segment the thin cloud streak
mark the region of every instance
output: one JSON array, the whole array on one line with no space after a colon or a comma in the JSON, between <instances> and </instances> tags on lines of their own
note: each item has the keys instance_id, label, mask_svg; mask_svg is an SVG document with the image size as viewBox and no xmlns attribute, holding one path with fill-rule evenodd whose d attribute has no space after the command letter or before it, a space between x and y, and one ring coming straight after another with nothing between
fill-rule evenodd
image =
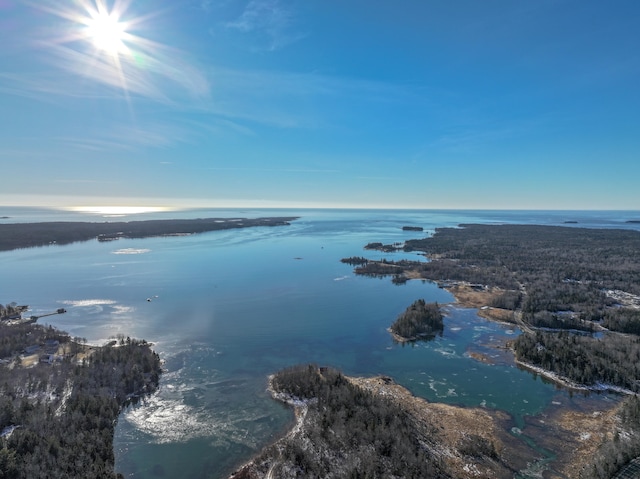
<instances>
[{"instance_id":1,"label":"thin cloud streak","mask_svg":"<svg viewBox=\"0 0 640 479\"><path fill-rule=\"evenodd\" d=\"M316 169L294 168L266 168L244 167L211 167L206 170L217 171L251 171L274 172L304 173L311 173L334 174L341 173L341 170L329 169Z\"/></svg>"}]
</instances>

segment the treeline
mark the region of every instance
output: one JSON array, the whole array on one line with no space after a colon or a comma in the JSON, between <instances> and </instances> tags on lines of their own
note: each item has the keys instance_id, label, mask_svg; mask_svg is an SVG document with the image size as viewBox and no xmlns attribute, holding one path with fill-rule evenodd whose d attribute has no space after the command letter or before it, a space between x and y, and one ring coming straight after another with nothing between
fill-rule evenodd
<instances>
[{"instance_id":1,"label":"treeline","mask_svg":"<svg viewBox=\"0 0 640 479\"><path fill-rule=\"evenodd\" d=\"M431 338L438 334L442 334L444 328L443 317L440 308L437 303L426 303L424 299L419 299L413 303L402 313L398 317L393 323L390 328L391 332L399 336L405 340L412 341Z\"/></svg>"},{"instance_id":2,"label":"treeline","mask_svg":"<svg viewBox=\"0 0 640 479\"><path fill-rule=\"evenodd\" d=\"M579 479L609 479L614 477L625 478L637 477L637 472L627 471L626 467L634 467L626 465L636 458L640 457L640 398L633 396L624 401L617 415L617 425L613 440L604 443L596 453L591 462L580 471Z\"/></svg>"},{"instance_id":3,"label":"treeline","mask_svg":"<svg viewBox=\"0 0 640 479\"><path fill-rule=\"evenodd\" d=\"M492 267L480 269L470 264L462 264L453 260L435 260L428 262L421 262L406 260L395 261L384 259L380 261L367 261L355 269L356 274L376 276L393 275L401 275L407 271L414 271L419 273L422 278L431 280L454 281L465 281L471 283L492 285L509 290L515 290L519 288L519 284L515 279L513 273L502 267Z\"/></svg>"},{"instance_id":4,"label":"treeline","mask_svg":"<svg viewBox=\"0 0 640 479\"><path fill-rule=\"evenodd\" d=\"M308 402L306 436L304 440L290 440L281 445L279 463L272 471L273 477L324 478L331 477L360 478L450 478L441 459L426 447L430 440L406 411L389 398L376 395L352 384L337 370L309 365L290 368L276 374L272 381L272 387L277 391ZM236 474L236 478L249 477Z\"/></svg>"},{"instance_id":5,"label":"treeline","mask_svg":"<svg viewBox=\"0 0 640 479\"><path fill-rule=\"evenodd\" d=\"M362 265L368 263L369 261L368 259L363 257L357 256L352 256L354 257L350 257L341 259L341 262L344 263L354 266L357 265Z\"/></svg>"},{"instance_id":6,"label":"treeline","mask_svg":"<svg viewBox=\"0 0 640 479\"><path fill-rule=\"evenodd\" d=\"M87 349L79 353L86 357L78 362L78 356L69 356L53 364L37 363L27 369L16 364L0 366L0 429L8 432L0 440L0 478L110 478L123 477L114 473L113 433L119 412L127 402L154 391L157 387L161 371L159 358L145 341L122 337L108 346L97 348L89 355Z\"/></svg>"},{"instance_id":7,"label":"treeline","mask_svg":"<svg viewBox=\"0 0 640 479\"><path fill-rule=\"evenodd\" d=\"M365 245L364 249L374 250L378 250L384 252L392 252L397 251L402 248L402 243L394 244L384 244L380 242L372 242Z\"/></svg>"},{"instance_id":8,"label":"treeline","mask_svg":"<svg viewBox=\"0 0 640 479\"><path fill-rule=\"evenodd\" d=\"M297 217L268 217L251 219L247 218L213 218L191 219L151 220L142 221L93 223L89 222L53 222L0 224L0 251L54 244L66 244L93 239L101 235L111 238L140 238L167 235L192 234L225 229L261 226L278 226L287 225Z\"/></svg>"},{"instance_id":9,"label":"treeline","mask_svg":"<svg viewBox=\"0 0 640 479\"><path fill-rule=\"evenodd\" d=\"M517 359L556 373L580 384L588 386L609 385L621 387L636 392L640 392L640 338L613 334L608 334L601 339L586 335L573 334L566 331L552 332L537 331L533 334L522 334L512 343Z\"/></svg>"}]
</instances>

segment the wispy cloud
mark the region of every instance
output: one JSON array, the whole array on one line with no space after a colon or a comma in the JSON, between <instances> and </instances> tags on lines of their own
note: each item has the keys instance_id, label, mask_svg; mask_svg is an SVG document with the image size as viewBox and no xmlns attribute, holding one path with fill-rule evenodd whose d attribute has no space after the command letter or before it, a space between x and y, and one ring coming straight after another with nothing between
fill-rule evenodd
<instances>
[{"instance_id":1,"label":"wispy cloud","mask_svg":"<svg viewBox=\"0 0 640 479\"><path fill-rule=\"evenodd\" d=\"M169 124L146 122L144 126L126 125L113 125L108 128L100 128L87 132L82 132L79 136L58 137L52 139L57 143L72 148L90 151L137 151L141 149L156 148L166 148L179 143L188 143L193 141L195 133L187 128L183 127L178 124Z\"/></svg>"},{"instance_id":2,"label":"wispy cloud","mask_svg":"<svg viewBox=\"0 0 640 479\"><path fill-rule=\"evenodd\" d=\"M199 101L208 95L209 87L207 80L199 71L179 58L177 51L174 56L159 52L153 55L140 52L130 56L121 56L118 69L111 58L94 55L62 45L48 45L49 58L52 64L72 74L66 90L61 90L58 86L58 93L76 96L87 91L86 87L78 92L76 87L90 80L124 93L137 95L163 103L171 103L185 100L185 96ZM55 89L50 84L44 88ZM46 79L39 79L45 84Z\"/></svg>"},{"instance_id":3,"label":"wispy cloud","mask_svg":"<svg viewBox=\"0 0 640 479\"><path fill-rule=\"evenodd\" d=\"M291 7L285 5L279 0L250 0L238 18L225 24L226 28L240 32L257 34L264 43L259 49L274 51L304 38L306 34L295 31L294 24L295 16Z\"/></svg>"},{"instance_id":4,"label":"wispy cloud","mask_svg":"<svg viewBox=\"0 0 640 479\"><path fill-rule=\"evenodd\" d=\"M239 70L227 68L215 68L211 74L212 94L210 103L203 107L209 112L230 119L253 122L278 128L336 128L342 115L348 114L344 107L348 102L352 105L365 106L371 111L378 106L394 104L415 108L426 106L424 92L415 92L409 87L374 81L310 73L255 70Z\"/></svg>"}]
</instances>

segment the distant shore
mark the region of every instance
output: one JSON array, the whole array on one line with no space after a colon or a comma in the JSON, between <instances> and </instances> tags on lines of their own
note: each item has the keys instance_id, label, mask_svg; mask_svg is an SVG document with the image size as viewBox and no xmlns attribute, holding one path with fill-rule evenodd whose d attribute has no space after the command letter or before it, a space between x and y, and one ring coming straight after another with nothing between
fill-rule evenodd
<instances>
[{"instance_id":1,"label":"distant shore","mask_svg":"<svg viewBox=\"0 0 640 479\"><path fill-rule=\"evenodd\" d=\"M67 244L95 239L103 241L111 241L123 238L141 238L159 236L182 236L219 230L263 226L286 226L299 217L265 217L263 218L210 218L154 220L123 222L106 222L102 223L88 222L53 222L0 224L0 251L6 251L23 248L60 244Z\"/></svg>"}]
</instances>

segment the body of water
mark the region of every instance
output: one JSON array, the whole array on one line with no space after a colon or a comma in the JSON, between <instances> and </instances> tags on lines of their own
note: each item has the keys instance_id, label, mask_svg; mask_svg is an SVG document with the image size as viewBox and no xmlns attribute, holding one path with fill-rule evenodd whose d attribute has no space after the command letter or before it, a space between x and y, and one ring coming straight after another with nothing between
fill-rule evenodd
<instances>
[{"instance_id":1,"label":"body of water","mask_svg":"<svg viewBox=\"0 0 640 479\"><path fill-rule=\"evenodd\" d=\"M69 221L123 221L161 218L300 216L291 226L226 230L185 237L164 237L41 247L1 253L0 302L30 304L34 315L65 307L68 313L47 318L48 323L99 345L118 333L151 341L167 366L158 393L121 414L115 437L116 469L127 477L222 478L286 430L292 419L292 411L270 399L266 391L267 375L290 365L310 362L338 367L350 375L386 374L427 400L501 409L511 414L517 426L525 416L539 413L553 401L571 401L570 397L503 360L492 366L475 361L468 352L519 334L519 330L480 319L475 311L448 305L444 336L413 346L394 344L386 328L415 299L452 303L451 295L429 282L413 281L397 286L389 280L354 276L351 266L339 262L342 257L356 256L421 259L416 254L368 252L362 247L371 241L398 242L431 234L436 228L464 223L507 223L548 224L581 227L640 229L640 224L625 222L640 218L639 212L612 212L293 210L194 210L105 217L101 214L24 208L3 208L1 222ZM423 226L425 232L401 231L404 225Z\"/></svg>"}]
</instances>

